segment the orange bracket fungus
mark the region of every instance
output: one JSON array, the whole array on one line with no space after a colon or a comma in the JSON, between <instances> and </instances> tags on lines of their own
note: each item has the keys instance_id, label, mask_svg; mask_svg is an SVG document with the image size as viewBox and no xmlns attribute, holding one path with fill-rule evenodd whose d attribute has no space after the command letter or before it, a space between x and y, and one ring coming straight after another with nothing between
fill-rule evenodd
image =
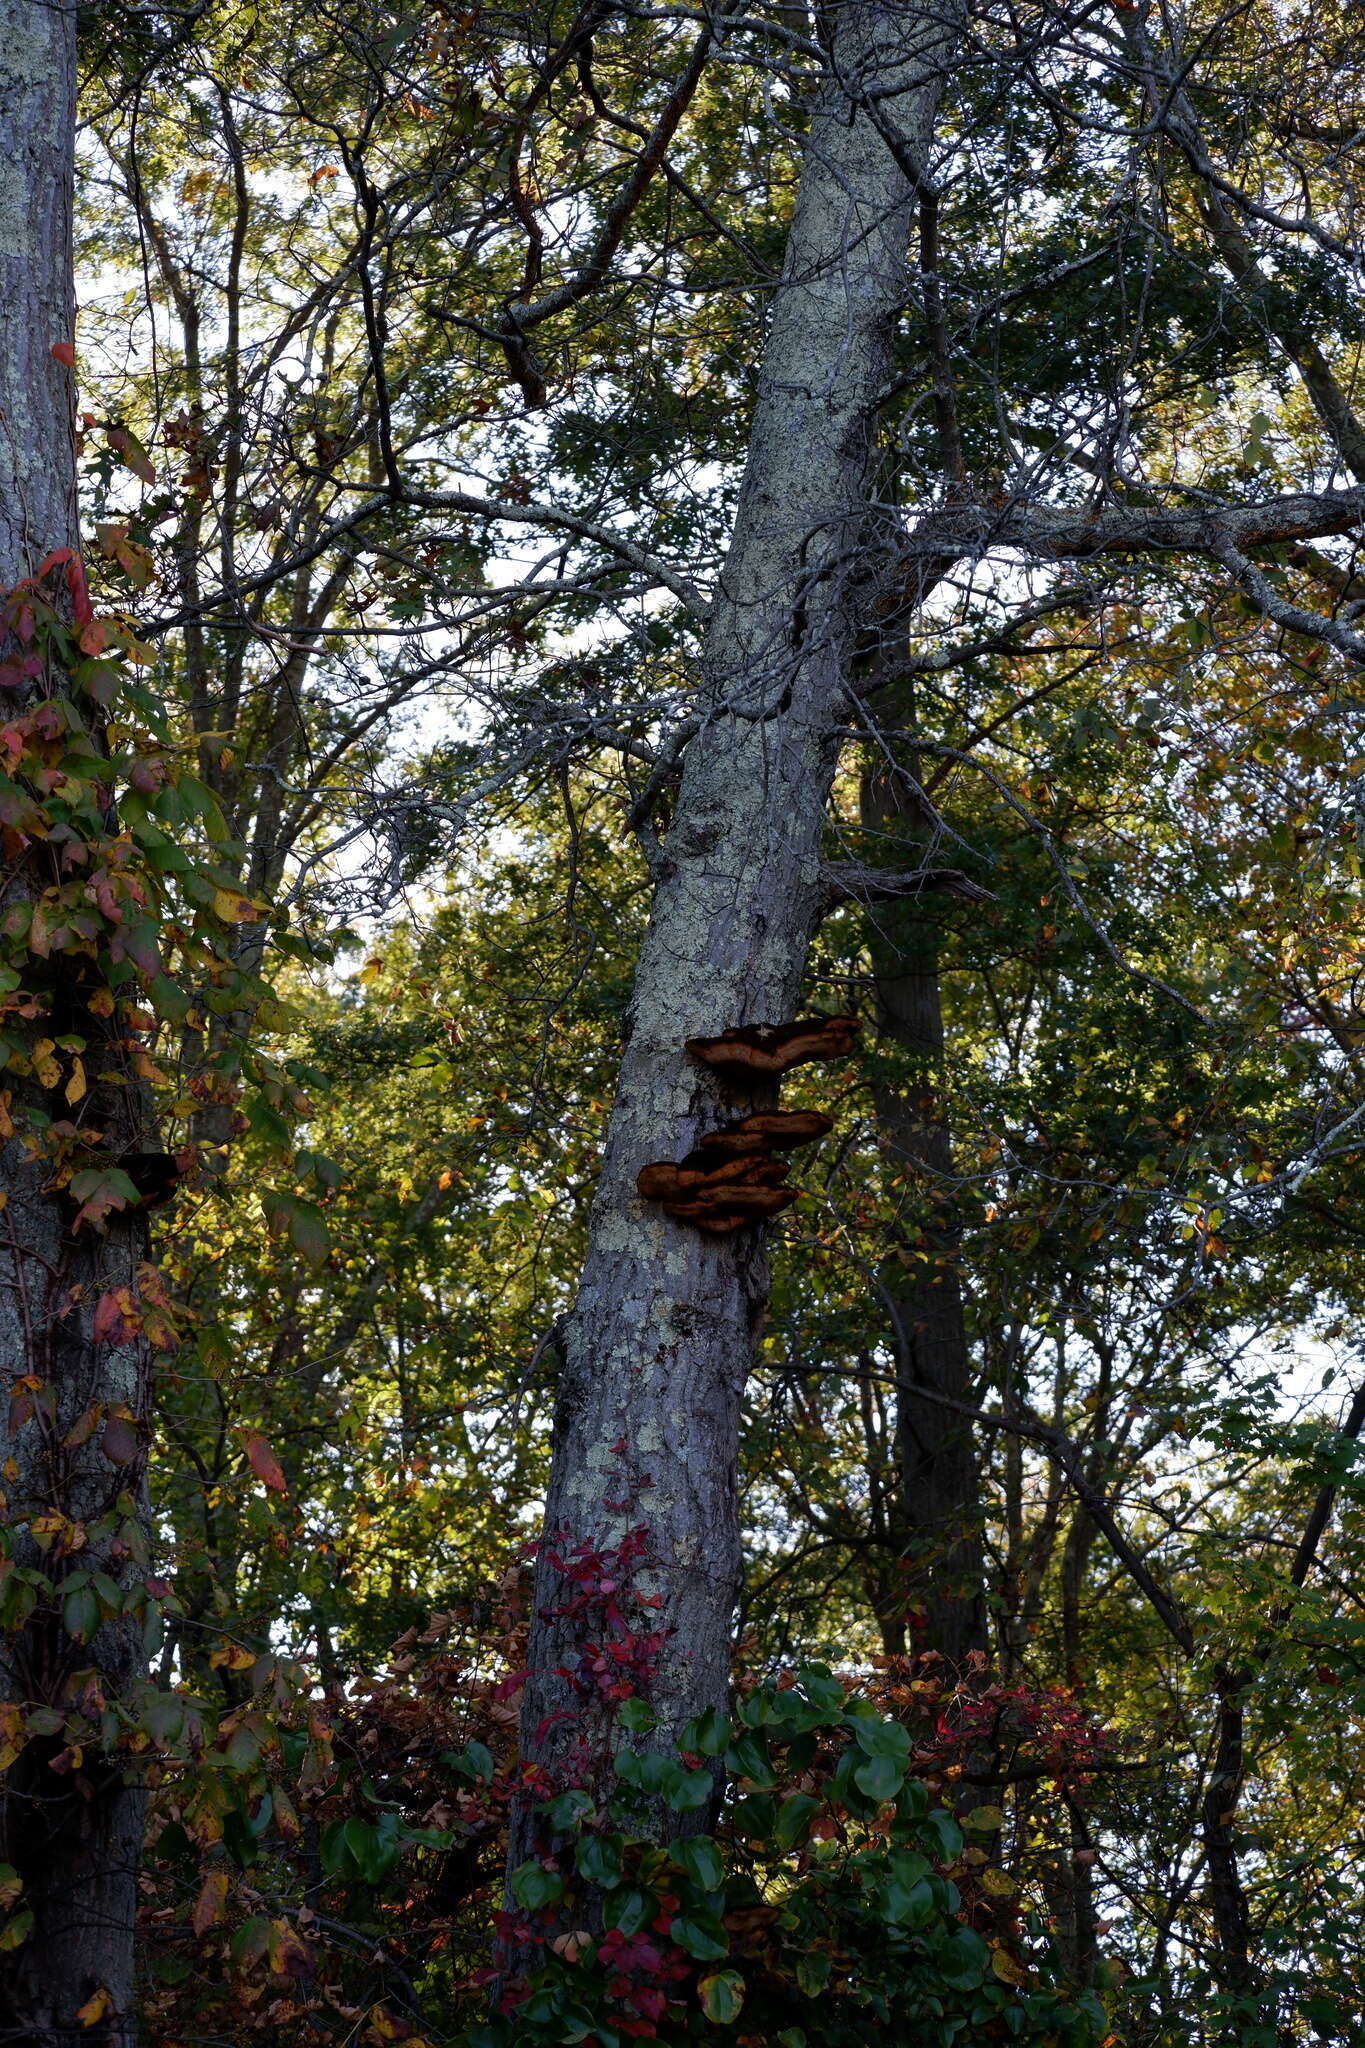
<instances>
[{"instance_id":1,"label":"orange bracket fungus","mask_svg":"<svg viewBox=\"0 0 1365 2048\"><path fill-rule=\"evenodd\" d=\"M772 1155L823 1136L832 1128L832 1120L818 1111L774 1111L758 1113L702 1138L697 1148L679 1163L659 1162L644 1166L636 1181L641 1198L659 1203L667 1214L711 1234L724 1235L777 1214L796 1200L800 1191L786 1182L787 1162Z\"/></svg>"},{"instance_id":2,"label":"orange bracket fungus","mask_svg":"<svg viewBox=\"0 0 1365 2048\"><path fill-rule=\"evenodd\" d=\"M751 1114L738 1122L700 1138L698 1150L708 1156L725 1157L790 1149L826 1136L833 1128L833 1120L821 1112L810 1110L778 1110Z\"/></svg>"},{"instance_id":3,"label":"orange bracket fungus","mask_svg":"<svg viewBox=\"0 0 1365 2048\"><path fill-rule=\"evenodd\" d=\"M847 1016L818 1016L782 1025L758 1025L736 1028L715 1037L695 1037L685 1040L686 1049L693 1059L712 1068L723 1079L733 1085L779 1079L789 1068L808 1061L845 1058L852 1049L859 1027L859 1019Z\"/></svg>"}]
</instances>

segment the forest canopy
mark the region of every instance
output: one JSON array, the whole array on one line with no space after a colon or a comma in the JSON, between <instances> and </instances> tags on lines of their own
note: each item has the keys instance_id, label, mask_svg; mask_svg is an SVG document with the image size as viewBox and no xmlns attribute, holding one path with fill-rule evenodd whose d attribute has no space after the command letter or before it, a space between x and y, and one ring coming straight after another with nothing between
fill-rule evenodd
<instances>
[{"instance_id":1,"label":"forest canopy","mask_svg":"<svg viewBox=\"0 0 1365 2048\"><path fill-rule=\"evenodd\" d=\"M1338 0L872 0L726 5L0 0L0 2044L101 2048L512 2048L743 2047L1297 2048L1359 2041L1365 1988L1363 1179L1365 654L1361 20Z\"/></svg>"}]
</instances>

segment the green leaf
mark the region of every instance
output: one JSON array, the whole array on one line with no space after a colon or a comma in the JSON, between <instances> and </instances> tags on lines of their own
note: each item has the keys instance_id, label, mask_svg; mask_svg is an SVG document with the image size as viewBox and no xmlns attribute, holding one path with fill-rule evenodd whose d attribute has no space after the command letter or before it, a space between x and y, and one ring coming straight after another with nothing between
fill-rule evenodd
<instances>
[{"instance_id":1,"label":"green leaf","mask_svg":"<svg viewBox=\"0 0 1365 2048\"><path fill-rule=\"evenodd\" d=\"M234 1960L241 1968L246 1968L266 1954L270 1946L272 1931L270 1919L257 1914L249 1918L236 1929L231 1938L230 1950Z\"/></svg>"},{"instance_id":2,"label":"green leaf","mask_svg":"<svg viewBox=\"0 0 1365 2048\"><path fill-rule=\"evenodd\" d=\"M845 1703L844 1689L824 1665L813 1663L801 1667L797 1675L798 1687L812 1704L830 1713L842 1713Z\"/></svg>"},{"instance_id":3,"label":"green leaf","mask_svg":"<svg viewBox=\"0 0 1365 2048\"><path fill-rule=\"evenodd\" d=\"M725 1752L725 1766L732 1776L749 1779L757 1785L766 1789L774 1783L772 1768L765 1741L761 1735L753 1731L745 1731L737 1736Z\"/></svg>"},{"instance_id":4,"label":"green leaf","mask_svg":"<svg viewBox=\"0 0 1365 2048\"><path fill-rule=\"evenodd\" d=\"M255 1731L246 1726L238 1726L232 1733L225 1747L224 1754L230 1769L239 1773L244 1773L254 1768L261 1755L261 1741ZM364 1824L347 1821L347 1827Z\"/></svg>"},{"instance_id":5,"label":"green leaf","mask_svg":"<svg viewBox=\"0 0 1365 2048\"><path fill-rule=\"evenodd\" d=\"M779 1809L773 1837L779 1849L789 1852L805 1840L812 1820L821 1809L822 1801L807 1793L796 1793L785 1799Z\"/></svg>"},{"instance_id":6,"label":"green leaf","mask_svg":"<svg viewBox=\"0 0 1365 2048\"><path fill-rule=\"evenodd\" d=\"M477 1781L490 1784L495 1774L494 1758L486 1745L478 1741L470 1741L463 1753Z\"/></svg>"},{"instance_id":7,"label":"green leaf","mask_svg":"<svg viewBox=\"0 0 1365 2048\"><path fill-rule=\"evenodd\" d=\"M559 1834L573 1832L581 1818L593 1811L593 1799L585 1791L575 1788L558 1795L548 1806L547 1815L551 1828Z\"/></svg>"},{"instance_id":8,"label":"green leaf","mask_svg":"<svg viewBox=\"0 0 1365 2048\"><path fill-rule=\"evenodd\" d=\"M623 1750L615 1757L615 1769L619 1780L637 1789L648 1798L666 1798L682 1784L687 1774L680 1762L656 1751L636 1752Z\"/></svg>"},{"instance_id":9,"label":"green leaf","mask_svg":"<svg viewBox=\"0 0 1365 2048\"><path fill-rule=\"evenodd\" d=\"M589 1883L604 1889L613 1887L620 1882L624 1844L623 1838L616 1834L605 1834L589 1831L579 1837L575 1851L575 1862L580 1875Z\"/></svg>"},{"instance_id":10,"label":"green leaf","mask_svg":"<svg viewBox=\"0 0 1365 2048\"><path fill-rule=\"evenodd\" d=\"M673 1861L705 1892L717 1891L723 1884L725 1875L724 1863L719 1848L709 1835L700 1834L672 1844Z\"/></svg>"},{"instance_id":11,"label":"green leaf","mask_svg":"<svg viewBox=\"0 0 1365 2048\"><path fill-rule=\"evenodd\" d=\"M539 1911L562 1898L564 1891L564 1881L558 1871L545 1868L539 1861L529 1860L511 1874L510 1887L515 1898L528 1911Z\"/></svg>"},{"instance_id":12,"label":"green leaf","mask_svg":"<svg viewBox=\"0 0 1365 2048\"><path fill-rule=\"evenodd\" d=\"M619 1886L609 1892L603 1906L603 1925L628 1937L646 1927L658 1912L658 1902L654 1894L636 1886Z\"/></svg>"},{"instance_id":13,"label":"green leaf","mask_svg":"<svg viewBox=\"0 0 1365 2048\"><path fill-rule=\"evenodd\" d=\"M710 1772L701 1769L681 1775L679 1782L670 1789L667 1795L667 1803L671 1810L678 1812L699 1811L707 1805L715 1793L715 1783Z\"/></svg>"},{"instance_id":14,"label":"green leaf","mask_svg":"<svg viewBox=\"0 0 1365 2048\"><path fill-rule=\"evenodd\" d=\"M631 1733L646 1733L655 1726L657 1719L655 1711L648 1701L638 1698L626 1700L619 1708L617 1718L620 1725Z\"/></svg>"},{"instance_id":15,"label":"green leaf","mask_svg":"<svg viewBox=\"0 0 1365 2048\"><path fill-rule=\"evenodd\" d=\"M159 1745L168 1746L177 1741L185 1725L185 1702L175 1695L161 1694L146 1701L139 1716L139 1724Z\"/></svg>"},{"instance_id":16,"label":"green leaf","mask_svg":"<svg viewBox=\"0 0 1365 2048\"><path fill-rule=\"evenodd\" d=\"M908 1765L910 1750L910 1738L908 1730L898 1723L881 1717L859 1716L850 1721L855 1738L860 1748L870 1757L892 1760L903 1773Z\"/></svg>"},{"instance_id":17,"label":"green leaf","mask_svg":"<svg viewBox=\"0 0 1365 2048\"><path fill-rule=\"evenodd\" d=\"M92 1585L87 1582L68 1586L63 1594L62 1603L63 1626L68 1634L81 1643L89 1642L99 1625L102 1614L99 1599Z\"/></svg>"},{"instance_id":18,"label":"green leaf","mask_svg":"<svg viewBox=\"0 0 1365 2048\"><path fill-rule=\"evenodd\" d=\"M678 1743L681 1749L709 1757L722 1756L730 1741L732 1724L726 1716L710 1705L684 1729Z\"/></svg>"},{"instance_id":19,"label":"green leaf","mask_svg":"<svg viewBox=\"0 0 1365 2048\"><path fill-rule=\"evenodd\" d=\"M1004 1813L998 1806L983 1805L974 1809L964 1817L962 1823L967 1829L978 1832L992 1832L1004 1826Z\"/></svg>"},{"instance_id":20,"label":"green leaf","mask_svg":"<svg viewBox=\"0 0 1365 2048\"><path fill-rule=\"evenodd\" d=\"M727 1969L701 1978L698 1988L703 2009L709 2019L720 2025L730 2025L737 2019L744 2001L744 1980L738 1971Z\"/></svg>"},{"instance_id":21,"label":"green leaf","mask_svg":"<svg viewBox=\"0 0 1365 2048\"><path fill-rule=\"evenodd\" d=\"M832 1965L828 1954L810 1953L801 1956L797 1961L796 1972L798 1986L804 1995L810 1998L818 1997L828 1982Z\"/></svg>"},{"instance_id":22,"label":"green leaf","mask_svg":"<svg viewBox=\"0 0 1365 2048\"><path fill-rule=\"evenodd\" d=\"M932 1809L925 1814L919 1824L921 1835L929 1838L937 1854L945 1861L952 1861L960 1854L963 1844L963 1837L960 1829L952 1816L942 1809Z\"/></svg>"},{"instance_id":23,"label":"green leaf","mask_svg":"<svg viewBox=\"0 0 1365 2048\"><path fill-rule=\"evenodd\" d=\"M722 1960L729 1953L729 1939L723 1924L716 1914L702 1908L693 1908L672 1918L669 1932L675 1944L698 1961Z\"/></svg>"},{"instance_id":24,"label":"green leaf","mask_svg":"<svg viewBox=\"0 0 1365 2048\"><path fill-rule=\"evenodd\" d=\"M932 1886L925 1877L910 1883L894 1877L880 1891L880 1907L883 1918L892 1925L903 1925L912 1930L923 1929L934 1917L936 1908Z\"/></svg>"},{"instance_id":25,"label":"green leaf","mask_svg":"<svg viewBox=\"0 0 1365 2048\"><path fill-rule=\"evenodd\" d=\"M33 1926L35 1915L32 1909L25 1908L10 1916L0 1931L0 1951L8 1951L19 1947L27 1938Z\"/></svg>"},{"instance_id":26,"label":"green leaf","mask_svg":"<svg viewBox=\"0 0 1365 2048\"><path fill-rule=\"evenodd\" d=\"M883 1755L870 1757L852 1771L853 1782L869 1798L883 1803L894 1799L901 1788L905 1773L893 1758Z\"/></svg>"}]
</instances>

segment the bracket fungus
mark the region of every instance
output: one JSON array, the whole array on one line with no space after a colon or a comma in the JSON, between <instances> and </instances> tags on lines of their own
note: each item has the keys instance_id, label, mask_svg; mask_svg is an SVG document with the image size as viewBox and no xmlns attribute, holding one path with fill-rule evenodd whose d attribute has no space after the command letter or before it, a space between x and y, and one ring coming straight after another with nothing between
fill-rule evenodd
<instances>
[{"instance_id":1,"label":"bracket fungus","mask_svg":"<svg viewBox=\"0 0 1365 2048\"><path fill-rule=\"evenodd\" d=\"M844 1058L852 1049L859 1027L859 1019L848 1016L817 1016L781 1025L762 1024L736 1028L714 1037L695 1037L685 1040L686 1049L693 1059L712 1068L719 1077L733 1085L778 1080L789 1068L807 1061Z\"/></svg>"},{"instance_id":2,"label":"bracket fungus","mask_svg":"<svg viewBox=\"0 0 1365 2048\"><path fill-rule=\"evenodd\" d=\"M818 1110L778 1110L753 1113L734 1124L702 1137L697 1150L704 1155L731 1156L791 1149L827 1135L833 1128L833 1119Z\"/></svg>"},{"instance_id":3,"label":"bracket fungus","mask_svg":"<svg viewBox=\"0 0 1365 2048\"><path fill-rule=\"evenodd\" d=\"M644 1166L636 1180L641 1198L659 1203L667 1214L714 1235L724 1235L779 1213L797 1199L800 1191L786 1182L787 1162L772 1155L818 1138L833 1128L831 1119L818 1111L774 1111L758 1113L702 1138L697 1148L680 1162L659 1162Z\"/></svg>"}]
</instances>

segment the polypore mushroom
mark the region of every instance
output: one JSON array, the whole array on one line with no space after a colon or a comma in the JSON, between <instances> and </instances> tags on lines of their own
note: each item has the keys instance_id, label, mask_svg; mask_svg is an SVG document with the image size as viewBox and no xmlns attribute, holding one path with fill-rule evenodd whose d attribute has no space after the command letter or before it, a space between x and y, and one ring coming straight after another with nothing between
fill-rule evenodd
<instances>
[{"instance_id":1,"label":"polypore mushroom","mask_svg":"<svg viewBox=\"0 0 1365 2048\"><path fill-rule=\"evenodd\" d=\"M779 1110L751 1114L733 1125L701 1137L698 1150L701 1155L732 1156L791 1149L825 1136L833 1127L833 1120L823 1113L811 1110Z\"/></svg>"},{"instance_id":2,"label":"polypore mushroom","mask_svg":"<svg viewBox=\"0 0 1365 2048\"><path fill-rule=\"evenodd\" d=\"M798 1199L799 1190L788 1185L764 1186L731 1183L702 1193L690 1200L664 1206L676 1220L688 1222L710 1234L723 1235L777 1214Z\"/></svg>"},{"instance_id":3,"label":"polypore mushroom","mask_svg":"<svg viewBox=\"0 0 1365 2048\"><path fill-rule=\"evenodd\" d=\"M859 1026L859 1019L847 1016L818 1016L782 1025L754 1025L733 1029L715 1037L695 1037L685 1040L686 1050L697 1062L710 1066L723 1079L733 1084L779 1079L790 1067L813 1060L844 1058L851 1051Z\"/></svg>"},{"instance_id":4,"label":"polypore mushroom","mask_svg":"<svg viewBox=\"0 0 1365 2048\"><path fill-rule=\"evenodd\" d=\"M645 1166L636 1179L641 1198L659 1203L667 1214L719 1235L777 1213L796 1199L798 1191L786 1184L786 1165L763 1150L730 1157L714 1155L698 1150L679 1163L657 1162Z\"/></svg>"},{"instance_id":5,"label":"polypore mushroom","mask_svg":"<svg viewBox=\"0 0 1365 2048\"><path fill-rule=\"evenodd\" d=\"M723 1130L709 1134L680 1162L655 1162L643 1167L636 1180L641 1198L659 1203L669 1215L713 1234L724 1234L779 1213L796 1199L799 1191L786 1183L786 1162L772 1155L776 1149L787 1150L827 1134L833 1121L819 1111L777 1110L754 1114Z\"/></svg>"}]
</instances>

